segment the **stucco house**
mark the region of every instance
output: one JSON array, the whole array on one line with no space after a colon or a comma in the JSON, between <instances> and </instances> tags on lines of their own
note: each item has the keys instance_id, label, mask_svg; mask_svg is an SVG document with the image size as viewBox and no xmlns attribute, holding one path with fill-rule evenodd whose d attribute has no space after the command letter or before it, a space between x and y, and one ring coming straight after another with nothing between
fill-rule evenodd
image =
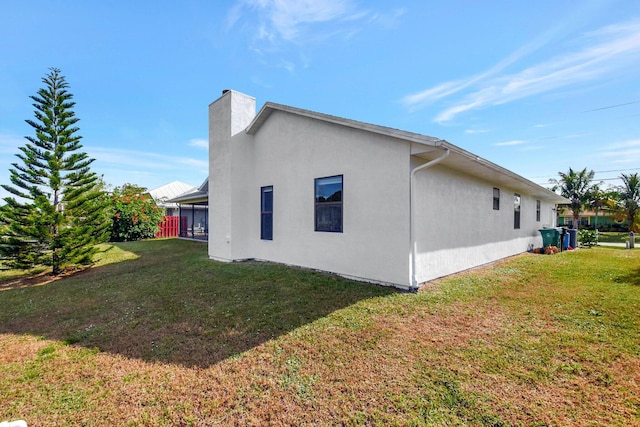
<instances>
[{"instance_id":1,"label":"stucco house","mask_svg":"<svg viewBox=\"0 0 640 427\"><path fill-rule=\"evenodd\" d=\"M209 108L209 215L208 254L211 259L226 261L258 259L322 270L357 279L415 290L421 283L526 251L529 247L542 245L539 228L554 226L556 204L568 202L564 198L510 171L441 139L269 102L256 114L255 98L227 89Z\"/></svg>"}]
</instances>

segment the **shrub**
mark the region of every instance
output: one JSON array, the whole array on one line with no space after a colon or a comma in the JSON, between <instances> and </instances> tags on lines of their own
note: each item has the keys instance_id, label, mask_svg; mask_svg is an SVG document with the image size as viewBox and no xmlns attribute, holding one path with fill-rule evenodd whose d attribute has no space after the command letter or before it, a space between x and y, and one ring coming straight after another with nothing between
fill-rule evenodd
<instances>
[{"instance_id":1,"label":"shrub","mask_svg":"<svg viewBox=\"0 0 640 427\"><path fill-rule=\"evenodd\" d=\"M578 232L578 239L581 246L591 247L597 245L598 241L598 236L597 231L584 229L580 229Z\"/></svg>"},{"instance_id":2,"label":"shrub","mask_svg":"<svg viewBox=\"0 0 640 427\"><path fill-rule=\"evenodd\" d=\"M112 199L113 218L111 234L111 241L131 241L155 237L159 224L162 220L163 210L157 206L155 202L147 192L145 188L130 184L126 184L119 188L115 188L111 197Z\"/></svg>"}]
</instances>

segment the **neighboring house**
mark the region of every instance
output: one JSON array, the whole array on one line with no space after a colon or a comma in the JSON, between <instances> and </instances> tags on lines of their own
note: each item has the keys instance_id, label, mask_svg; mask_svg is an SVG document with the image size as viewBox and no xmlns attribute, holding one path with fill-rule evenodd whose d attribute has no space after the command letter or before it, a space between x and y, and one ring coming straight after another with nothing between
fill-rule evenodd
<instances>
[{"instance_id":1,"label":"neighboring house","mask_svg":"<svg viewBox=\"0 0 640 427\"><path fill-rule=\"evenodd\" d=\"M176 204L179 210L180 221L179 234L180 237L190 238L202 240L206 240L208 236L208 177L198 188L194 188L168 200L168 202Z\"/></svg>"},{"instance_id":2,"label":"neighboring house","mask_svg":"<svg viewBox=\"0 0 640 427\"><path fill-rule=\"evenodd\" d=\"M427 281L523 252L533 246L542 246L539 228L555 226L555 206L568 200L512 172L440 139L273 103L266 103L256 115L256 99L235 91L224 91L222 96L209 106L209 221L208 252L211 259L223 261L258 259L322 270L357 279L412 289Z\"/></svg>"},{"instance_id":3,"label":"neighboring house","mask_svg":"<svg viewBox=\"0 0 640 427\"><path fill-rule=\"evenodd\" d=\"M179 228L179 236L201 239L206 239L207 233L208 211L207 207L206 188L207 180L198 188L179 181L175 181L152 190L148 191L158 206L165 209L167 216L176 216L180 217ZM203 200L202 194L205 195Z\"/></svg>"},{"instance_id":4,"label":"neighboring house","mask_svg":"<svg viewBox=\"0 0 640 427\"><path fill-rule=\"evenodd\" d=\"M158 187L149 191L149 193L158 206L165 209L166 215L171 216L178 216L179 212L179 207L177 203L169 202L169 200L186 193L196 191L196 187L190 185L179 181L174 181L172 182Z\"/></svg>"},{"instance_id":5,"label":"neighboring house","mask_svg":"<svg viewBox=\"0 0 640 427\"><path fill-rule=\"evenodd\" d=\"M592 228L596 227L602 231L604 230L619 231L626 231L628 226L625 218L614 214L608 210L600 210L596 220L596 215L594 211L584 211L580 213L579 228L586 227ZM558 225L561 226L573 227L573 214L570 208L563 209L559 209L558 218Z\"/></svg>"}]
</instances>

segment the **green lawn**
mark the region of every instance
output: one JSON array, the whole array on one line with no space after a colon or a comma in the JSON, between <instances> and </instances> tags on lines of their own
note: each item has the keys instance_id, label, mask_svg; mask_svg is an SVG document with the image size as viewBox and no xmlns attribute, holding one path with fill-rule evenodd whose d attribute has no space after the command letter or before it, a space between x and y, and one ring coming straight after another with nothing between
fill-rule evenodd
<instances>
[{"instance_id":1,"label":"green lawn","mask_svg":"<svg viewBox=\"0 0 640 427\"><path fill-rule=\"evenodd\" d=\"M629 233L625 232L598 232L598 239L600 242L623 243L627 242L629 239ZM634 239L636 244L640 244L640 236L636 235Z\"/></svg>"},{"instance_id":2,"label":"green lawn","mask_svg":"<svg viewBox=\"0 0 640 427\"><path fill-rule=\"evenodd\" d=\"M203 243L172 240L126 243L105 247L98 267L54 282L47 279L0 276L0 420L24 419L31 425L416 425L515 425L639 425L640 419L640 250L605 248L582 249L551 256L526 254L430 284L418 294L408 294L311 271L258 262L224 264L208 260Z\"/></svg>"}]
</instances>

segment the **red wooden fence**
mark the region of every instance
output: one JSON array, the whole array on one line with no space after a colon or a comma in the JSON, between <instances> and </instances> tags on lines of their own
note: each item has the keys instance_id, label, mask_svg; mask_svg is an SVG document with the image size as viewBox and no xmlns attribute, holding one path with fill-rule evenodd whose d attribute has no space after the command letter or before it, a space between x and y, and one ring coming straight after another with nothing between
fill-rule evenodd
<instances>
[{"instance_id":1,"label":"red wooden fence","mask_svg":"<svg viewBox=\"0 0 640 427\"><path fill-rule=\"evenodd\" d=\"M159 225L159 230L156 234L156 237L159 238L178 237L179 233L179 227L180 217L176 216L164 216L162 221Z\"/></svg>"}]
</instances>

